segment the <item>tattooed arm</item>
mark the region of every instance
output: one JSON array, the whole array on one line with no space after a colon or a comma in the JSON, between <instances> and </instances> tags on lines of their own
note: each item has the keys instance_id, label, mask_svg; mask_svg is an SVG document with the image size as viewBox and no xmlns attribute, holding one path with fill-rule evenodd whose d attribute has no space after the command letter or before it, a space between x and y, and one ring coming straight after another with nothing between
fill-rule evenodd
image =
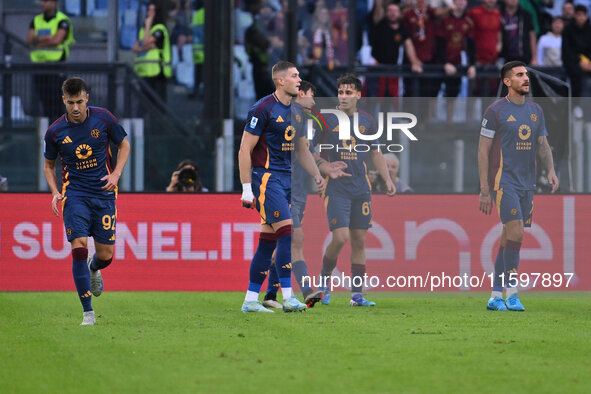
<instances>
[{"instance_id":1,"label":"tattooed arm","mask_svg":"<svg viewBox=\"0 0 591 394\"><path fill-rule=\"evenodd\" d=\"M549 183L553 186L552 189L552 194L557 190L559 185L559 181L556 175L554 168L552 152L547 140L546 136L539 136L537 142L537 155L541 162L544 169L546 169Z\"/></svg>"}]
</instances>

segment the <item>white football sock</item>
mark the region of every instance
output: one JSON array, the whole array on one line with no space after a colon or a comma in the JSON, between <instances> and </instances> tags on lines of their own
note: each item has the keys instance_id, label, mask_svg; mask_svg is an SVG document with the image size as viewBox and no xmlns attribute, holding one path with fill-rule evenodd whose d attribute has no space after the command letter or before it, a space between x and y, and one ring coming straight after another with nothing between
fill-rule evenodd
<instances>
[{"instance_id":1,"label":"white football sock","mask_svg":"<svg viewBox=\"0 0 591 394\"><path fill-rule=\"evenodd\" d=\"M246 293L245 300L246 301L258 301L259 293L248 290Z\"/></svg>"},{"instance_id":2,"label":"white football sock","mask_svg":"<svg viewBox=\"0 0 591 394\"><path fill-rule=\"evenodd\" d=\"M283 299L284 301L292 297L292 289L291 287L287 288L282 287L281 290L283 297Z\"/></svg>"}]
</instances>

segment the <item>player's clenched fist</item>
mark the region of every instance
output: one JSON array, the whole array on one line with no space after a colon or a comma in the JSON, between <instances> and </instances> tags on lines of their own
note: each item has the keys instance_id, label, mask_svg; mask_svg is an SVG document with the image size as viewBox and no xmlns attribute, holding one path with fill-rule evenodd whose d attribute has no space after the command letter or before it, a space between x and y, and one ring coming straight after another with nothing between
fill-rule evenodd
<instances>
[{"instance_id":1,"label":"player's clenched fist","mask_svg":"<svg viewBox=\"0 0 591 394\"><path fill-rule=\"evenodd\" d=\"M253 193L252 190L251 183L246 183L242 185L243 189L241 200L242 206L247 208L251 208L251 209L255 207L255 203L254 202L255 198Z\"/></svg>"}]
</instances>

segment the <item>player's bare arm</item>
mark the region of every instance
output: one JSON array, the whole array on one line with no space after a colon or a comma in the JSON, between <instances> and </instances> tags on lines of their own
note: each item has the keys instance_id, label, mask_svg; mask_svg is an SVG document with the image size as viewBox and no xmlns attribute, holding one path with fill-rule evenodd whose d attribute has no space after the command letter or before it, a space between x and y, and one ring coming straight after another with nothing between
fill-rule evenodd
<instances>
[{"instance_id":1,"label":"player's bare arm","mask_svg":"<svg viewBox=\"0 0 591 394\"><path fill-rule=\"evenodd\" d=\"M28 44L32 46L39 47L51 47L59 45L65 40L68 32L66 29L61 29L60 27L54 35L35 36L35 29L29 29L27 40Z\"/></svg>"},{"instance_id":2,"label":"player's bare arm","mask_svg":"<svg viewBox=\"0 0 591 394\"><path fill-rule=\"evenodd\" d=\"M326 181L321 175L319 170L315 163L314 156L313 158L312 154L309 149L309 143L307 139L303 138L298 138L296 142L296 156L298 161L307 172L313 177L317 187L318 191L321 192L325 189L326 185Z\"/></svg>"},{"instance_id":3,"label":"player's bare arm","mask_svg":"<svg viewBox=\"0 0 591 394\"><path fill-rule=\"evenodd\" d=\"M537 155L541 162L544 169L546 170L549 183L552 185L552 193L556 192L559 186L559 181L556 174L554 169L553 158L552 152L548 142L546 136L539 136L537 142Z\"/></svg>"},{"instance_id":4,"label":"player's bare arm","mask_svg":"<svg viewBox=\"0 0 591 394\"><path fill-rule=\"evenodd\" d=\"M108 191L112 191L116 189L118 184L119 179L128 160L130 153L130 144L126 137L118 146L118 150L117 161L115 168L111 173L101 178L101 180L108 182L101 189Z\"/></svg>"},{"instance_id":5,"label":"player's bare arm","mask_svg":"<svg viewBox=\"0 0 591 394\"><path fill-rule=\"evenodd\" d=\"M488 177L489 165L489 156L492 145L492 139L480 135L478 153L478 164L480 184L479 205L479 210L485 214L489 215L492 211L492 200Z\"/></svg>"},{"instance_id":6,"label":"player's bare arm","mask_svg":"<svg viewBox=\"0 0 591 394\"><path fill-rule=\"evenodd\" d=\"M315 163L319 170L322 176L326 177L327 175L331 179L337 179L343 177L348 177L352 176L352 175L344 171L348 166L344 161L340 161L330 162L322 158L319 154L315 152L313 156Z\"/></svg>"},{"instance_id":7,"label":"player's bare arm","mask_svg":"<svg viewBox=\"0 0 591 394\"><path fill-rule=\"evenodd\" d=\"M381 151L376 149L377 150L371 150L371 156L375 166L378 171L380 175L384 180L386 184L386 194L391 197L395 195L396 191L396 188L390 176L385 160Z\"/></svg>"},{"instance_id":8,"label":"player's bare arm","mask_svg":"<svg viewBox=\"0 0 591 394\"><path fill-rule=\"evenodd\" d=\"M253 209L255 207L254 200L254 196L251 185L252 153L260 137L253 134L244 130L238 155L240 180L243 188L243 191L241 199L242 206Z\"/></svg>"},{"instance_id":9,"label":"player's bare arm","mask_svg":"<svg viewBox=\"0 0 591 394\"><path fill-rule=\"evenodd\" d=\"M57 186L57 182L55 170L55 164L56 160L51 160L45 159L44 166L44 175L49 187L52 194L52 200L51 205L52 211L56 217L59 216L58 203L62 199L61 194L58 190Z\"/></svg>"}]
</instances>

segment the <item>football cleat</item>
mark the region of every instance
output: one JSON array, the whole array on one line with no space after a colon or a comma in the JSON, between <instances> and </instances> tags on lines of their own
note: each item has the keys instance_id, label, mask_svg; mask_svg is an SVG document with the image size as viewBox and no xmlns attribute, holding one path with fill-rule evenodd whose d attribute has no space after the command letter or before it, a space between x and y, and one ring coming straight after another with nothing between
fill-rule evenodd
<instances>
[{"instance_id":1,"label":"football cleat","mask_svg":"<svg viewBox=\"0 0 591 394\"><path fill-rule=\"evenodd\" d=\"M500 297L495 297L490 299L489 298L487 305L487 310L503 311L507 311L507 307L504 300Z\"/></svg>"},{"instance_id":2,"label":"football cleat","mask_svg":"<svg viewBox=\"0 0 591 394\"><path fill-rule=\"evenodd\" d=\"M241 309L243 313L253 312L274 313L273 311L266 308L257 300L258 301L245 301L243 304Z\"/></svg>"},{"instance_id":3,"label":"football cleat","mask_svg":"<svg viewBox=\"0 0 591 394\"><path fill-rule=\"evenodd\" d=\"M297 298L293 297L291 297L286 300L284 300L283 309L284 312L290 312L301 311L299 312L306 310L307 308L306 304L300 302Z\"/></svg>"},{"instance_id":4,"label":"football cleat","mask_svg":"<svg viewBox=\"0 0 591 394\"><path fill-rule=\"evenodd\" d=\"M514 311L525 311L524 307L520 301L517 294L514 294L506 299L506 306L507 310Z\"/></svg>"},{"instance_id":5,"label":"football cleat","mask_svg":"<svg viewBox=\"0 0 591 394\"><path fill-rule=\"evenodd\" d=\"M262 305L267 308L274 308L278 309L283 307L283 305L276 300L270 299L263 301Z\"/></svg>"},{"instance_id":6,"label":"football cleat","mask_svg":"<svg viewBox=\"0 0 591 394\"><path fill-rule=\"evenodd\" d=\"M95 312L93 311L85 311L83 314L83 322L79 325L95 325L96 322L95 317Z\"/></svg>"},{"instance_id":7,"label":"football cleat","mask_svg":"<svg viewBox=\"0 0 591 394\"><path fill-rule=\"evenodd\" d=\"M355 296L357 297L352 297L350 301L350 306L354 306L369 307L375 306L376 304L375 302L369 301L360 296Z\"/></svg>"},{"instance_id":8,"label":"football cleat","mask_svg":"<svg viewBox=\"0 0 591 394\"><path fill-rule=\"evenodd\" d=\"M312 293L305 297L304 302L307 306L309 308L310 308L314 307L315 303L316 303L322 300L324 296L324 292L320 290L317 290L312 292Z\"/></svg>"},{"instance_id":9,"label":"football cleat","mask_svg":"<svg viewBox=\"0 0 591 394\"><path fill-rule=\"evenodd\" d=\"M102 294L103 286L103 282L102 275L100 270L95 271L90 268L93 258L93 256L88 256L87 263L90 274L91 286L91 292L93 296L97 297Z\"/></svg>"}]
</instances>

